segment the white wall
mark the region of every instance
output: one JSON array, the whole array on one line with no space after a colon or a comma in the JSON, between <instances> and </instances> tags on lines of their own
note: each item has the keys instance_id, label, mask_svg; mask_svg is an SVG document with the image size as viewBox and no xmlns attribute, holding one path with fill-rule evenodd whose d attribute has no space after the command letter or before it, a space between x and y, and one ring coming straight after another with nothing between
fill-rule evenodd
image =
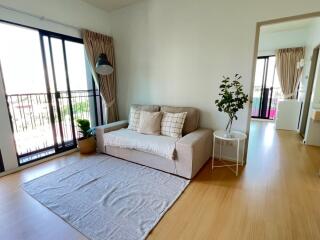
<instances>
[{"instance_id":1,"label":"white wall","mask_svg":"<svg viewBox=\"0 0 320 240\"><path fill-rule=\"evenodd\" d=\"M44 16L45 18L71 25L77 28L67 27L27 15L15 12L5 9L0 6L0 19L14 22L26 25L73 36L80 37L80 30L78 29L84 28L103 33L108 34L110 33L109 17L107 13L80 0L57 0L53 1L47 0L30 0L26 1L22 0L0 0L0 5L2 5L39 16ZM0 147L2 151L5 168L6 171L11 170L18 167L12 134L8 115L2 80L0 83L0 130L1 134L0 143Z\"/></svg>"},{"instance_id":2,"label":"white wall","mask_svg":"<svg viewBox=\"0 0 320 240\"><path fill-rule=\"evenodd\" d=\"M299 1L295 0L271 1L260 1L248 0L244 1L180 0L150 0L137 3L111 13L112 34L115 40L118 81L118 94L121 118L127 118L130 103L167 104L199 107L202 111L201 125L215 129L224 128L227 121L226 115L218 112L213 101L218 97L218 87L223 75L242 74L245 92L249 92L250 88L256 23L261 21L313 12L320 11L320 2L316 0ZM248 110L240 112L240 117L234 127L247 132L248 120Z\"/></svg>"},{"instance_id":3,"label":"white wall","mask_svg":"<svg viewBox=\"0 0 320 240\"><path fill-rule=\"evenodd\" d=\"M262 56L275 55L277 49L288 48L299 47L303 47L307 44L307 40L309 32L309 25L304 28L284 31L270 32L261 32L260 34L259 43L258 56Z\"/></svg>"}]
</instances>

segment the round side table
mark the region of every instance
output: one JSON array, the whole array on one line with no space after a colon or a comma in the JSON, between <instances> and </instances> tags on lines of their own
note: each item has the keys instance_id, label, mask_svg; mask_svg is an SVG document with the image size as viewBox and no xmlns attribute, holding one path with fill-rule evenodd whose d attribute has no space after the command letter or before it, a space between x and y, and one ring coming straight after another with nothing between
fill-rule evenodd
<instances>
[{"instance_id":1,"label":"round side table","mask_svg":"<svg viewBox=\"0 0 320 240\"><path fill-rule=\"evenodd\" d=\"M238 176L239 165L241 164L243 167L243 157L242 155L241 162L240 164L240 144L243 140L244 141L243 146L243 152L245 147L245 142L248 136L244 133L239 131L231 131L231 132L230 136L227 136L227 132L223 130L218 130L213 133L213 144L212 165L212 170L217 167L227 167ZM235 164L226 163L222 158L223 145L223 141L235 142L237 145L237 159ZM225 164L221 165L215 165L215 158L214 160L215 155L215 151L216 139L220 139L219 150L219 161L223 162ZM231 167L235 167L235 171L233 168Z\"/></svg>"}]
</instances>

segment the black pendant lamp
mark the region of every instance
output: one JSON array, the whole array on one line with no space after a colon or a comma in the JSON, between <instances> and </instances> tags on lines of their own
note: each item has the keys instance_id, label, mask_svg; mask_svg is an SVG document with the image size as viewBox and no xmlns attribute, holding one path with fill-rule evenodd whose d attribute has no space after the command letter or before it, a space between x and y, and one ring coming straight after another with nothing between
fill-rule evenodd
<instances>
[{"instance_id":1,"label":"black pendant lamp","mask_svg":"<svg viewBox=\"0 0 320 240\"><path fill-rule=\"evenodd\" d=\"M96 65L96 72L101 75L108 75L112 73L113 72L113 68L109 61L108 60L106 54L102 53L101 53L98 58Z\"/></svg>"}]
</instances>

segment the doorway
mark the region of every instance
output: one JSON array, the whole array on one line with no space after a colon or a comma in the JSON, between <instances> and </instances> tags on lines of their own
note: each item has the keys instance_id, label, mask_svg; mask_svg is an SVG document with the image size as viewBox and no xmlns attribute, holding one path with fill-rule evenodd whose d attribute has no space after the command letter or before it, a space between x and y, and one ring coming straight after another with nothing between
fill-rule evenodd
<instances>
[{"instance_id":1,"label":"doorway","mask_svg":"<svg viewBox=\"0 0 320 240\"><path fill-rule=\"evenodd\" d=\"M49 156L76 148L78 133L75 123L75 119L88 119L95 126L103 123L103 114L101 110L102 100L93 80L89 67L86 61L82 39L72 37L37 29L0 22L0 33L2 37L0 41L0 56L3 73L4 84L12 129L15 141L19 165L23 165L40 159Z\"/></svg>"},{"instance_id":2,"label":"doorway","mask_svg":"<svg viewBox=\"0 0 320 240\"><path fill-rule=\"evenodd\" d=\"M268 122L269 127L277 131L291 131L299 137L299 131L305 132L307 137L308 125L306 122L310 123L310 112L311 107L315 107L314 99L319 98L319 93L316 89L317 84L311 82L312 76L312 65L316 57L313 51L319 45L320 39L320 27L320 12L309 14L261 22L257 24L255 48L255 59L251 91L252 95L252 107L249 118L250 128L250 135L252 131L261 131L263 123L256 121L258 118L263 119L275 119L275 122ZM291 50L304 49L304 57L296 61L296 59L290 63L290 69L302 70L301 75L298 79L298 84L294 86L297 90L291 94L287 94L290 99L283 99L279 100L283 95L278 84L280 82L278 78L277 69L274 73L273 84L268 85L268 78L270 78L270 62L273 65L271 58L275 56L279 49L286 49ZM273 114L270 106L273 98L277 98L279 109ZM317 132L314 130L310 130L313 126L309 125L309 133ZM274 97L277 95L275 89L277 85L279 92L278 97ZM285 83L291 82L286 80ZM311 103L307 103L311 99Z\"/></svg>"}]
</instances>

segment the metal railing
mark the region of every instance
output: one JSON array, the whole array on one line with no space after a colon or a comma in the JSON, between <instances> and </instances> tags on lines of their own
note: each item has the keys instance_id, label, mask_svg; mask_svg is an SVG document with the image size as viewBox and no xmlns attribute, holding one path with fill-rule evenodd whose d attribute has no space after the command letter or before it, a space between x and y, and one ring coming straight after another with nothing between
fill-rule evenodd
<instances>
[{"instance_id":1,"label":"metal railing","mask_svg":"<svg viewBox=\"0 0 320 240\"><path fill-rule=\"evenodd\" d=\"M70 92L71 98L69 98L68 92L64 91L50 94L44 93L16 94L6 95L17 150L18 156L22 157L32 153L39 152L42 150L48 150L55 147L53 129L56 129L56 134L57 144L61 144L73 140L72 125L69 101L71 99L73 118L75 120L79 118L91 120L93 124L97 122L97 103L100 99L98 90L79 90ZM54 119L51 119L50 114L50 107L52 107ZM48 99L49 95L52 98L50 103ZM77 137L77 130L75 134Z\"/></svg>"}]
</instances>

